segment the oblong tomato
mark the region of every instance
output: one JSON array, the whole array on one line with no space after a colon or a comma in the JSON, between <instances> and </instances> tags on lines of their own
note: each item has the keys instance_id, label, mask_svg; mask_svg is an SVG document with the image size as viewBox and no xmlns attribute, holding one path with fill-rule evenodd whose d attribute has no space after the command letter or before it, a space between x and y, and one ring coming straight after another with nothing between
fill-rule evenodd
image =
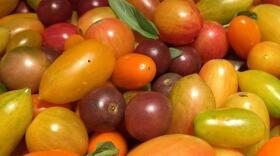
<instances>
[{"instance_id":1,"label":"oblong tomato","mask_svg":"<svg viewBox=\"0 0 280 156\"><path fill-rule=\"evenodd\" d=\"M237 92L238 88L238 85L237 74L233 66L229 61L221 59L215 59L217 60L212 60L207 62L202 68L199 74L201 77L211 89L214 95L216 103L216 108L222 107L223 104L226 98L231 95Z\"/></svg>"},{"instance_id":2,"label":"oblong tomato","mask_svg":"<svg viewBox=\"0 0 280 156\"><path fill-rule=\"evenodd\" d=\"M113 71L115 60L114 54L110 48L98 42L91 40L86 40L77 45L70 49L65 51L47 70L43 76L41 82L39 91L39 95L41 99L54 103L59 104L63 104L71 102L78 100L88 92L92 89L105 83L110 77Z\"/></svg>"}]
</instances>

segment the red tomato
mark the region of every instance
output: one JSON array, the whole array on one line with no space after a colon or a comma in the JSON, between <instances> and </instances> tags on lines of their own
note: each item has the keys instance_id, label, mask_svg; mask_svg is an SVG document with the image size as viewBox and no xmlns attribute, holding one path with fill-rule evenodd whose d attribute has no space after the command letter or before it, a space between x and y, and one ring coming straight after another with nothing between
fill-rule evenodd
<instances>
[{"instance_id":1,"label":"red tomato","mask_svg":"<svg viewBox=\"0 0 280 156\"><path fill-rule=\"evenodd\" d=\"M246 59L250 51L253 47L255 45L261 41L261 34L258 26L256 22L252 19L246 16L237 16L232 20L228 29L228 38L231 46L239 57L243 59Z\"/></svg>"},{"instance_id":2,"label":"red tomato","mask_svg":"<svg viewBox=\"0 0 280 156\"><path fill-rule=\"evenodd\" d=\"M279 156L280 154L280 147L279 149L280 143L280 137L275 137L271 139L261 148L262 149L258 152L257 156Z\"/></svg>"}]
</instances>

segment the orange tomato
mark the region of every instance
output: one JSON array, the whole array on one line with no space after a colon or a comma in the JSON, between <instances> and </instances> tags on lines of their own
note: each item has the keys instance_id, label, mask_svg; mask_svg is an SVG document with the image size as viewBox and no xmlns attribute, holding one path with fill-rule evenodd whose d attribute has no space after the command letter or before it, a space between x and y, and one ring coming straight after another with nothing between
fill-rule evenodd
<instances>
[{"instance_id":1,"label":"orange tomato","mask_svg":"<svg viewBox=\"0 0 280 156\"><path fill-rule=\"evenodd\" d=\"M38 94L34 94L32 95L32 99L33 109L34 107L33 115L34 117L38 115L41 112L46 109L50 107L62 107L70 109L71 107L71 105L70 104L60 105L48 102L41 99L40 99Z\"/></svg>"},{"instance_id":2,"label":"orange tomato","mask_svg":"<svg viewBox=\"0 0 280 156\"><path fill-rule=\"evenodd\" d=\"M280 143L280 137L275 137L271 139L261 148L262 149L258 152L257 156L279 156L280 154L280 147L279 149Z\"/></svg>"},{"instance_id":3,"label":"orange tomato","mask_svg":"<svg viewBox=\"0 0 280 156\"><path fill-rule=\"evenodd\" d=\"M246 16L237 16L232 20L228 29L228 38L231 46L239 57L243 59L246 59L251 49L255 45L261 41L261 33L257 24L254 20Z\"/></svg>"},{"instance_id":4,"label":"orange tomato","mask_svg":"<svg viewBox=\"0 0 280 156\"><path fill-rule=\"evenodd\" d=\"M102 133L94 135L91 137L88 148L88 153L93 152L96 150L96 145L99 143L109 141L113 143L119 151L118 155L116 156L125 156L127 152L127 143L125 139L120 133L116 132L104 132L106 133Z\"/></svg>"},{"instance_id":5,"label":"orange tomato","mask_svg":"<svg viewBox=\"0 0 280 156\"><path fill-rule=\"evenodd\" d=\"M67 50L76 45L82 42L83 40L84 42L84 39L81 35L75 34L73 35L72 35L65 41L64 45L64 49Z\"/></svg>"},{"instance_id":6,"label":"orange tomato","mask_svg":"<svg viewBox=\"0 0 280 156\"><path fill-rule=\"evenodd\" d=\"M249 69L261 70L271 74L279 78L280 78L280 65L278 61L280 60L280 44L279 44L275 42L268 41L264 41L254 46L252 50L250 52L248 56L247 63Z\"/></svg>"},{"instance_id":7,"label":"orange tomato","mask_svg":"<svg viewBox=\"0 0 280 156\"><path fill-rule=\"evenodd\" d=\"M122 88L127 89L137 89L142 87L152 81L156 73L156 66L154 62L150 57L140 54L131 53L120 57L117 59L115 67L112 76L112 80L115 85Z\"/></svg>"},{"instance_id":8,"label":"orange tomato","mask_svg":"<svg viewBox=\"0 0 280 156\"><path fill-rule=\"evenodd\" d=\"M24 155L25 156L81 156L78 154L73 152L62 150L51 150L49 151L42 151L29 153Z\"/></svg>"}]
</instances>

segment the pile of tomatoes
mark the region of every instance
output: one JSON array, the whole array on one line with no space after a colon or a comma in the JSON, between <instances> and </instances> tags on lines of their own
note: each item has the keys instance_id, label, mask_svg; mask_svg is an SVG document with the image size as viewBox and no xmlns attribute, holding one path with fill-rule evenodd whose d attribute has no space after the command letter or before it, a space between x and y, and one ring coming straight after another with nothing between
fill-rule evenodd
<instances>
[{"instance_id":1,"label":"pile of tomatoes","mask_svg":"<svg viewBox=\"0 0 280 156\"><path fill-rule=\"evenodd\" d=\"M0 0L0 156L163 156L276 156L280 155L280 76L280 0L70 0Z\"/></svg>"}]
</instances>

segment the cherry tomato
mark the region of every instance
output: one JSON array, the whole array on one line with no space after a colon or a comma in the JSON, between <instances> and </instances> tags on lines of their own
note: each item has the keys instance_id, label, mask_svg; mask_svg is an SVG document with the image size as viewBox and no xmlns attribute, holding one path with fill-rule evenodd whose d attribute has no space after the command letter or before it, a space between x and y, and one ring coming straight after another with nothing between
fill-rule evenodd
<instances>
[{"instance_id":1,"label":"cherry tomato","mask_svg":"<svg viewBox=\"0 0 280 156\"><path fill-rule=\"evenodd\" d=\"M255 45L261 41L261 34L258 26L256 22L252 19L246 16L237 16L232 20L228 29L228 38L231 46L239 57L243 59L246 59L251 49Z\"/></svg>"},{"instance_id":2,"label":"cherry tomato","mask_svg":"<svg viewBox=\"0 0 280 156\"><path fill-rule=\"evenodd\" d=\"M137 89L142 87L151 81L154 77L156 73L156 66L154 62L150 57L140 54L131 53L118 58L117 60L114 71L113 70L112 79L113 83L117 86L126 89Z\"/></svg>"},{"instance_id":3,"label":"cherry tomato","mask_svg":"<svg viewBox=\"0 0 280 156\"><path fill-rule=\"evenodd\" d=\"M275 137L271 139L261 148L262 149L258 152L257 156L279 156L280 154L280 147L279 149L280 141L280 137Z\"/></svg>"}]
</instances>

